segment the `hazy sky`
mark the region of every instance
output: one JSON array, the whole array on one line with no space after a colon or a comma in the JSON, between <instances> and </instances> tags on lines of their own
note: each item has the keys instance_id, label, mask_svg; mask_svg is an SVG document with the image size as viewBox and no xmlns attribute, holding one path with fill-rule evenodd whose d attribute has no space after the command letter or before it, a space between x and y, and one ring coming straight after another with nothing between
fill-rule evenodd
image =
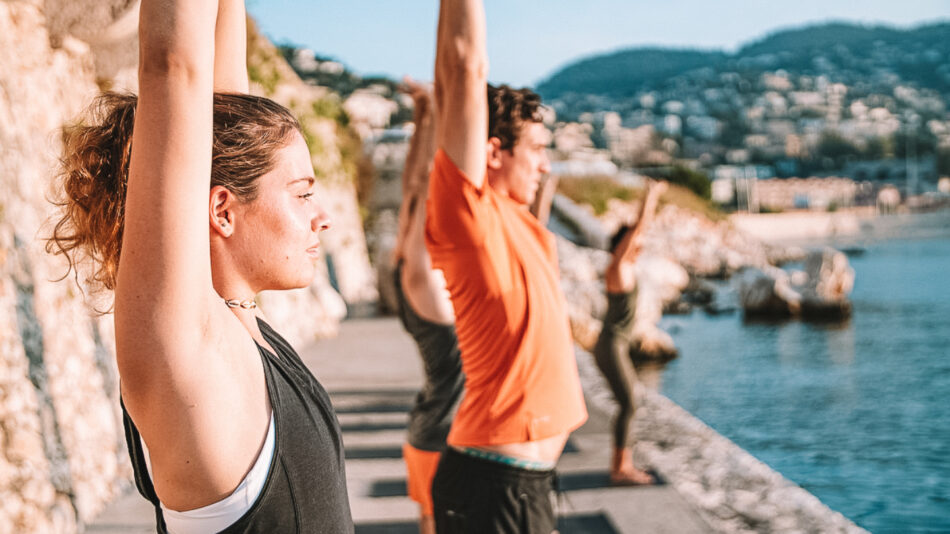
<instances>
[{"instance_id":1,"label":"hazy sky","mask_svg":"<svg viewBox=\"0 0 950 534\"><path fill-rule=\"evenodd\" d=\"M486 0L491 80L519 85L533 85L575 58L630 46L662 45L733 50L776 29L829 20L844 20L872 24L882 23L906 27L938 20L950 20L950 0L653 0L649 2L637 0ZM311 48L319 54L335 57L360 74L384 74L398 78L405 74L424 79L431 79L438 0L248 0L248 8L268 37L277 42L290 42Z\"/></svg>"}]
</instances>

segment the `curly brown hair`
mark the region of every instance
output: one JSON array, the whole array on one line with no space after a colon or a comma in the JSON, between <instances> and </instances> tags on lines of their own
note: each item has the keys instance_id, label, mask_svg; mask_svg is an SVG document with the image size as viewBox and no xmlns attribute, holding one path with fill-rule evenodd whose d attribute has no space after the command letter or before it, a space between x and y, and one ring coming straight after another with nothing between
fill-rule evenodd
<instances>
[{"instance_id":1,"label":"curly brown hair","mask_svg":"<svg viewBox=\"0 0 950 534\"><path fill-rule=\"evenodd\" d=\"M487 89L489 112L489 119L488 134L489 138L499 138L502 150L511 150L518 141L522 126L527 122L543 122L541 96L527 88L515 89L507 85L494 86L489 83Z\"/></svg>"},{"instance_id":2,"label":"curly brown hair","mask_svg":"<svg viewBox=\"0 0 950 534\"><path fill-rule=\"evenodd\" d=\"M57 180L55 198L51 201L62 210L45 245L48 253L65 255L69 264L65 277L72 271L78 276L80 263L89 259L94 267L86 282L93 289L114 290L119 261L124 223L124 212L137 97L126 93L106 92L97 97L87 112L85 121L63 128L62 170ZM215 93L213 108L213 136L211 186L224 186L242 201L253 201L257 194L258 179L275 167L277 150L286 146L300 126L288 109L268 99L245 94Z\"/></svg>"}]
</instances>

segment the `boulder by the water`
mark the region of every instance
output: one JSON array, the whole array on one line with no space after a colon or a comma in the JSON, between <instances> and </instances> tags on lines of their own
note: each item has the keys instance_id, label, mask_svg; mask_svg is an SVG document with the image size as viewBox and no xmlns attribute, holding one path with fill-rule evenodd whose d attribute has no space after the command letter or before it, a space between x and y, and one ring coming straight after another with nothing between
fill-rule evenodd
<instances>
[{"instance_id":1,"label":"boulder by the water","mask_svg":"<svg viewBox=\"0 0 950 534\"><path fill-rule=\"evenodd\" d=\"M848 297L853 287L854 273L845 254L828 247L808 253L805 263L805 271L790 273L775 267L750 268L743 271L738 280L740 303L747 317L786 317L799 316L806 319L844 319L851 315L851 304Z\"/></svg>"}]
</instances>

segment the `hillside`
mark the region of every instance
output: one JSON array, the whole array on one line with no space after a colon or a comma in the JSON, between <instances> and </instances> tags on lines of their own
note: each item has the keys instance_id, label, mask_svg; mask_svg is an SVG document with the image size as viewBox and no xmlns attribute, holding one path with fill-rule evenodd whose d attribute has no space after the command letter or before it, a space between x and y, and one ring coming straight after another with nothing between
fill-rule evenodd
<instances>
[{"instance_id":1,"label":"hillside","mask_svg":"<svg viewBox=\"0 0 950 534\"><path fill-rule=\"evenodd\" d=\"M950 68L946 59L950 53L950 23L937 23L904 30L885 26L872 27L846 23L830 23L779 31L743 47L735 53L654 48L633 48L582 59L565 66L537 86L539 91L546 99L556 99L571 93L607 96L630 96L642 90L657 89L669 84L675 78L700 68L711 69L713 73L732 71L770 71L782 69L794 74L816 75L827 74L834 82L859 76L876 77L883 71L892 72L906 83L950 94Z\"/></svg>"},{"instance_id":2,"label":"hillside","mask_svg":"<svg viewBox=\"0 0 950 534\"><path fill-rule=\"evenodd\" d=\"M713 175L719 166L746 165L741 172L754 172L758 178L818 175L834 175L901 183L907 175L906 167L892 162L899 158L918 157L918 174L924 181L923 190L933 190L939 177L950 173L950 22L941 22L908 29L837 22L782 30L745 45L736 52L635 48L582 59L564 67L538 86L539 92L556 111L561 125L563 146L589 146L608 150L610 159L620 167L637 168L678 159ZM875 171L858 172L862 165Z\"/></svg>"},{"instance_id":3,"label":"hillside","mask_svg":"<svg viewBox=\"0 0 950 534\"><path fill-rule=\"evenodd\" d=\"M694 69L706 67L715 67L728 58L723 52L692 50L679 50L656 48L634 48L581 60L563 68L536 88L546 98L556 98L567 93L582 93L615 96L630 96L644 87L650 87L672 77Z\"/></svg>"}]
</instances>

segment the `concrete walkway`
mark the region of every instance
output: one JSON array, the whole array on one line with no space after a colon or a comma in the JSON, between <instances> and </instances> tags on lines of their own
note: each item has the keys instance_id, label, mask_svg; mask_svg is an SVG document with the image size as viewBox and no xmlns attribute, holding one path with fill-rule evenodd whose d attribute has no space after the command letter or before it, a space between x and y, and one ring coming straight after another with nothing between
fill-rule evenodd
<instances>
[{"instance_id":1,"label":"concrete walkway","mask_svg":"<svg viewBox=\"0 0 950 534\"><path fill-rule=\"evenodd\" d=\"M349 320L343 323L339 337L316 344L301 352L302 358L331 394L344 433L349 497L358 534L393 533L416 533L417 506L406 497L405 468L401 458L401 447L405 436L406 415L416 391L422 382L422 370L415 346L395 318ZM606 484L609 449L608 418L588 403L591 416L587 424L572 435L558 468L563 494L560 500L560 532L567 534L608 534L615 533L698 534L712 531L694 510L669 486L614 488ZM85 532L98 534L154 532L154 515L150 504L133 492L113 502Z\"/></svg>"}]
</instances>

